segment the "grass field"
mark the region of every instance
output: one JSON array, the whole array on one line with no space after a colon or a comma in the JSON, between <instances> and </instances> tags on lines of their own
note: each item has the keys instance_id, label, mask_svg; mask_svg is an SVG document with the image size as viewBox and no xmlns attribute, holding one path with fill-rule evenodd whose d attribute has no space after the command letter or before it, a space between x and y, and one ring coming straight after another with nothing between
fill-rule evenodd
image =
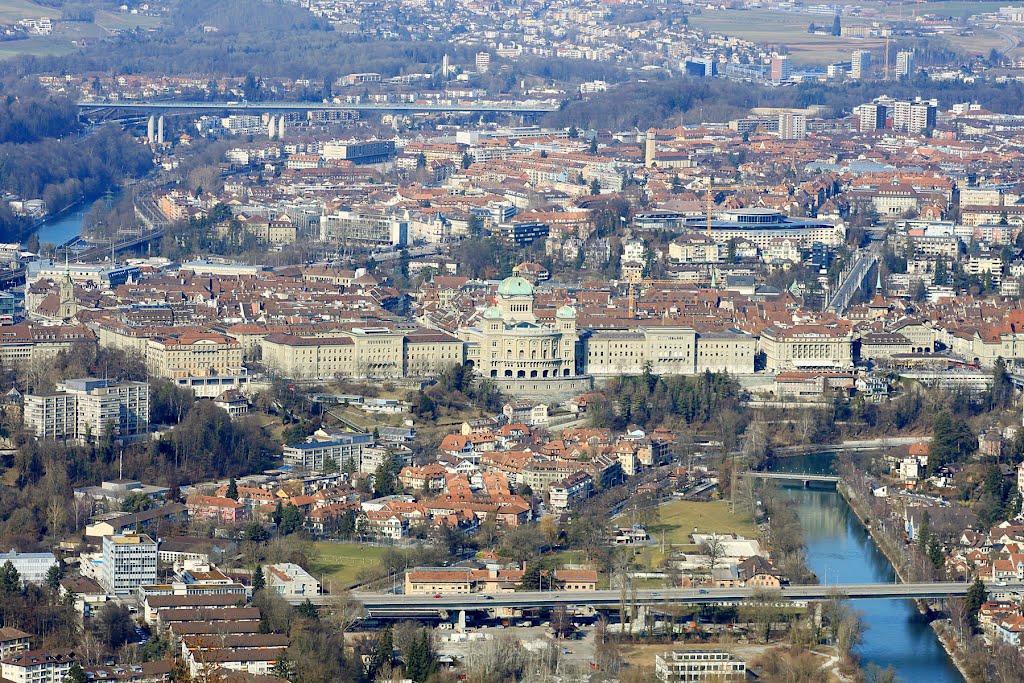
<instances>
[{"instance_id":1,"label":"grass field","mask_svg":"<svg viewBox=\"0 0 1024 683\"><path fill-rule=\"evenodd\" d=\"M120 12L98 11L95 14L95 24L105 30L114 31L120 31L133 29L138 27L145 28L156 28L162 20L158 17L135 15Z\"/></svg>"},{"instance_id":2,"label":"grass field","mask_svg":"<svg viewBox=\"0 0 1024 683\"><path fill-rule=\"evenodd\" d=\"M826 64L849 58L850 52L856 49L878 49L885 45L883 40L873 39L840 38L810 34L806 30L812 21L820 25L830 22L828 17L759 10L728 10L689 16L689 25L694 28L729 35L767 45L786 45L794 63L813 64Z\"/></svg>"},{"instance_id":3,"label":"grass field","mask_svg":"<svg viewBox=\"0 0 1024 683\"><path fill-rule=\"evenodd\" d=\"M318 558L311 568L311 572L318 580L322 576L326 587L337 589L354 584L360 571L377 564L388 548L350 543L316 542L315 546Z\"/></svg>"},{"instance_id":4,"label":"grass field","mask_svg":"<svg viewBox=\"0 0 1024 683\"><path fill-rule=\"evenodd\" d=\"M11 22L27 18L31 18L48 17L52 19L59 19L62 15L60 11L51 7L47 7L25 0L0 0L0 22Z\"/></svg>"},{"instance_id":5,"label":"grass field","mask_svg":"<svg viewBox=\"0 0 1024 683\"><path fill-rule=\"evenodd\" d=\"M698 502L694 501L673 501L660 507L660 523L648 526L648 532L652 539L658 542L657 546L644 547L638 551L635 560L637 564L655 568L659 566L666 555L674 551L697 551L696 547L690 541L689 536L696 527L698 532L715 532L725 534L730 533L755 538L759 535L758 529L748 515L733 515L729 510L729 501Z\"/></svg>"}]
</instances>

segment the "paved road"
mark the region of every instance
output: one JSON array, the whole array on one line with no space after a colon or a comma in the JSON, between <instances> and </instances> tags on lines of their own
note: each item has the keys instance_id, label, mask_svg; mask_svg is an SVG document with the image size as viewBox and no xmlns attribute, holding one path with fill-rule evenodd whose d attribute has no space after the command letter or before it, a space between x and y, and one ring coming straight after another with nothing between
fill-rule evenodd
<instances>
[{"instance_id":1,"label":"paved road","mask_svg":"<svg viewBox=\"0 0 1024 683\"><path fill-rule=\"evenodd\" d=\"M584 592L563 592L527 591L503 594L484 594L478 593L437 597L418 595L399 595L376 593L354 593L353 597L373 612L377 611L422 613L439 611L478 610L502 607L531 608L565 605L601 607L614 607L620 604L621 596L619 590L599 590ZM784 598L796 600L813 600L826 599L837 594L853 599L934 598L965 595L971 584L960 582L928 582L930 583L888 584L807 585L785 587L780 591ZM639 604L736 602L747 600L761 589L749 588L670 589L637 591L636 599ZM311 596L313 604L323 604L330 601L330 596ZM1024 590L1024 583L1013 583L1004 590ZM303 602L304 597L288 598L293 602ZM989 584L990 591L995 588L996 584Z\"/></svg>"},{"instance_id":2,"label":"paved road","mask_svg":"<svg viewBox=\"0 0 1024 683\"><path fill-rule=\"evenodd\" d=\"M513 113L544 113L557 111L560 105L547 103L527 103L505 104L501 103L477 104L454 103L450 104L420 104L400 103L378 104L340 104L317 102L295 102L279 101L257 102L224 102L168 101L159 100L142 101L81 100L76 103L79 109L88 110L105 109L158 111L239 111L260 112L283 111L364 111L387 112L420 112Z\"/></svg>"}]
</instances>

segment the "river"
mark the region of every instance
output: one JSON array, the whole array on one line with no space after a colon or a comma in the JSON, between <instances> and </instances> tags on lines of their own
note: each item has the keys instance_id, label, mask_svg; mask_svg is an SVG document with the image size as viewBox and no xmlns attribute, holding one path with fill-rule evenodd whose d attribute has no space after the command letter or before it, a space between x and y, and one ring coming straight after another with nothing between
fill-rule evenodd
<instances>
[{"instance_id":1,"label":"river","mask_svg":"<svg viewBox=\"0 0 1024 683\"><path fill-rule=\"evenodd\" d=\"M786 485L785 490L797 506L807 545L807 563L823 584L894 582L895 573L887 559L875 546L869 535L842 497L833 489L805 488ZM918 681L933 683L963 683L963 678L949 659L931 628L920 616L913 602L908 600L860 600L853 603L862 613L867 628L859 652L863 664L874 663L882 667L892 666L900 681L907 683ZM778 471L793 471L833 474L833 452L777 460L773 468Z\"/></svg>"},{"instance_id":2,"label":"river","mask_svg":"<svg viewBox=\"0 0 1024 683\"><path fill-rule=\"evenodd\" d=\"M59 246L80 235L84 212L83 208L79 205L56 217L46 221L34 232L38 237L40 244L51 244Z\"/></svg>"}]
</instances>

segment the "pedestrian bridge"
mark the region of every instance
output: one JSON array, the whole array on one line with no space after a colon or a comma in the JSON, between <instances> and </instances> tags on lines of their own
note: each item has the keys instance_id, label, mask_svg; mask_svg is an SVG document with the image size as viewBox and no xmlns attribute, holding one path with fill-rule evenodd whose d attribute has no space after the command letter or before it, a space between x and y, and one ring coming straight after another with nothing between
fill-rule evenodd
<instances>
[{"instance_id":1,"label":"pedestrian bridge","mask_svg":"<svg viewBox=\"0 0 1024 683\"><path fill-rule=\"evenodd\" d=\"M812 483L831 483L836 484L841 480L840 476L819 474L801 473L771 472L752 471L746 471L741 476L748 476L759 479L766 480L796 481L801 482L806 486Z\"/></svg>"}]
</instances>

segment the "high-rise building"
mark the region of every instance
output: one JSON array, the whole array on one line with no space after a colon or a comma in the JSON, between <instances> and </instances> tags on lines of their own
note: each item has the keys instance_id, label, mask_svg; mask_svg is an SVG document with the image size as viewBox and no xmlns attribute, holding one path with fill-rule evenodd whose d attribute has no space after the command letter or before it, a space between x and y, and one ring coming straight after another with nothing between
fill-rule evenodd
<instances>
[{"instance_id":1,"label":"high-rise building","mask_svg":"<svg viewBox=\"0 0 1024 683\"><path fill-rule=\"evenodd\" d=\"M792 66L788 55L777 55L772 58L771 62L770 77L772 82L780 82L789 78L792 73Z\"/></svg>"},{"instance_id":2,"label":"high-rise building","mask_svg":"<svg viewBox=\"0 0 1024 683\"><path fill-rule=\"evenodd\" d=\"M866 131L882 129L886 127L886 110L885 106L874 103L867 103L854 107L853 112L853 116L859 131Z\"/></svg>"},{"instance_id":3,"label":"high-rise building","mask_svg":"<svg viewBox=\"0 0 1024 683\"><path fill-rule=\"evenodd\" d=\"M914 71L914 51L902 50L897 52L896 57L896 77L901 78L907 76L912 75Z\"/></svg>"},{"instance_id":4,"label":"high-rise building","mask_svg":"<svg viewBox=\"0 0 1024 683\"><path fill-rule=\"evenodd\" d=\"M102 555L103 563L100 575L100 583L109 594L120 595L131 595L142 585L156 584L157 578L158 545L149 535L132 533L121 535L103 536Z\"/></svg>"},{"instance_id":5,"label":"high-rise building","mask_svg":"<svg viewBox=\"0 0 1024 683\"><path fill-rule=\"evenodd\" d=\"M481 73L486 73L489 69L491 57L489 53L485 52L476 53L475 60L475 66L477 71Z\"/></svg>"},{"instance_id":6,"label":"high-rise building","mask_svg":"<svg viewBox=\"0 0 1024 683\"><path fill-rule=\"evenodd\" d=\"M936 126L938 100L923 100L917 98L913 101L896 101L893 110L893 129L897 131L919 134L928 131Z\"/></svg>"},{"instance_id":7,"label":"high-rise building","mask_svg":"<svg viewBox=\"0 0 1024 683\"><path fill-rule=\"evenodd\" d=\"M870 71L871 57L869 52L865 50L856 50L852 52L850 74L851 78L857 80L865 78L870 75Z\"/></svg>"},{"instance_id":8,"label":"high-rise building","mask_svg":"<svg viewBox=\"0 0 1024 683\"><path fill-rule=\"evenodd\" d=\"M683 70L686 75L702 78L713 78L717 73L717 63L713 57L691 57L686 58L683 63Z\"/></svg>"},{"instance_id":9,"label":"high-rise building","mask_svg":"<svg viewBox=\"0 0 1024 683\"><path fill-rule=\"evenodd\" d=\"M791 112L781 112L779 115L778 127L779 133L779 138L785 140L800 140L805 138L807 134L807 121L805 115Z\"/></svg>"},{"instance_id":10,"label":"high-rise building","mask_svg":"<svg viewBox=\"0 0 1024 683\"><path fill-rule=\"evenodd\" d=\"M85 378L69 380L58 386L58 391L45 394L26 394L24 398L24 426L39 438L72 439L85 443L100 439L109 428L117 438L132 438L147 434L149 430L149 384L145 382L117 382L104 379Z\"/></svg>"}]
</instances>

